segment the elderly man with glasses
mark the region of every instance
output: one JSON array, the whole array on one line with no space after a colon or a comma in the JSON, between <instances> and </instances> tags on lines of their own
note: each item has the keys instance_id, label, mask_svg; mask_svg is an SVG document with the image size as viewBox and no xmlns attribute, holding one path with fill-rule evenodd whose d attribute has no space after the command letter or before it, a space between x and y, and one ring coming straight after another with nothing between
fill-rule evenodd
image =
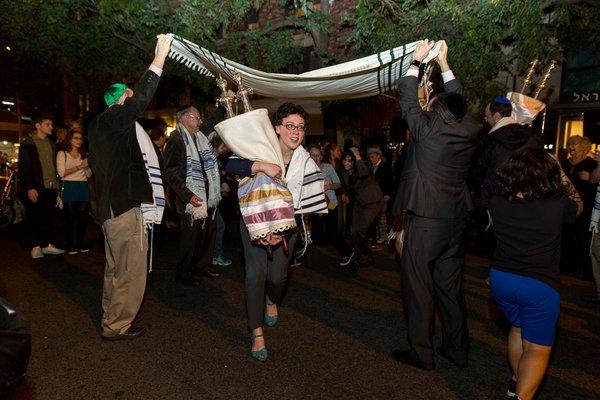
<instances>
[{"instance_id":1,"label":"elderly man with glasses","mask_svg":"<svg viewBox=\"0 0 600 400\"><path fill-rule=\"evenodd\" d=\"M165 178L175 193L175 208L179 215L182 234L180 242L179 257L177 264L175 281L185 286L198 286L200 282L199 277L204 276L215 279L221 275L211 269L216 233L215 212L221 198L220 189L220 180L216 156L207 138L199 129L203 119L195 107L191 106L178 112L177 116L178 124L165 147Z\"/></svg>"}]
</instances>

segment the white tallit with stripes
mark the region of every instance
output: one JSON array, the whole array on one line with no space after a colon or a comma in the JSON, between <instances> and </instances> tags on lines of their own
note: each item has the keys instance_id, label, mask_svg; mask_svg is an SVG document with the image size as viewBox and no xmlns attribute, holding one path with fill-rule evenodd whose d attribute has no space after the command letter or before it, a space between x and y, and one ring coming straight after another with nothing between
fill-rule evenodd
<instances>
[{"instance_id":1,"label":"white tallit with stripes","mask_svg":"<svg viewBox=\"0 0 600 400\"><path fill-rule=\"evenodd\" d=\"M163 216L165 204L165 198L163 182L157 154L150 138L146 132L140 124L135 122L136 136L143 158L145 167L152 189L153 203L142 203L141 206L142 219L146 227L150 227L154 224L160 224Z\"/></svg>"},{"instance_id":2,"label":"white tallit with stripes","mask_svg":"<svg viewBox=\"0 0 600 400\"><path fill-rule=\"evenodd\" d=\"M294 150L292 157L286 171L287 186L292 194L296 214L315 213L327 213L328 210L324 192L324 175L307 151L301 145Z\"/></svg>"},{"instance_id":3,"label":"white tallit with stripes","mask_svg":"<svg viewBox=\"0 0 600 400\"><path fill-rule=\"evenodd\" d=\"M234 77L237 73L241 74L245 86L251 87L256 95L289 100L296 99L309 99L320 100L362 98L396 91L395 84L398 78L405 75L412 61L412 55L418 42L410 43L355 60L299 74L266 73L230 60L174 34L169 56L201 74L216 77L221 76L231 82L235 82ZM438 43L422 62L426 63L437 56L440 47Z\"/></svg>"}]
</instances>

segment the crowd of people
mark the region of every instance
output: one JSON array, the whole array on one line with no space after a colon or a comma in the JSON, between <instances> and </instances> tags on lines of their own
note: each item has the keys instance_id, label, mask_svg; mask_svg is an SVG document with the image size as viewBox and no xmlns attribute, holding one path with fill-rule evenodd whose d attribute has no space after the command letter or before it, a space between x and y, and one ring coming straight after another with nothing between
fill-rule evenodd
<instances>
[{"instance_id":1,"label":"crowd of people","mask_svg":"<svg viewBox=\"0 0 600 400\"><path fill-rule=\"evenodd\" d=\"M511 101L499 95L486 106L485 118L491 129L482 133L482 124L469 114L462 87L449 66L447 45L442 41L436 61L440 68L444 88L423 107L418 96L421 65L435 43L424 40L417 45L409 71L397 81L400 109L411 135L400 155L390 158L389 150L381 145L358 146L327 143L303 147L309 115L298 104L282 103L272 119L284 165L246 159L231 153L212 129L223 113L206 125L201 111L190 104L177 112L177 128L166 140L164 123L144 124L141 119L158 86L172 37L159 34L154 60L133 89L117 82L103 93L107 107L88 127L89 155L86 151L81 126L69 127L58 152L50 139L54 120L45 114L34 120L35 133L21 144L18 165L20 189L27 205L32 259L65 252L53 243L51 216L58 200L65 214L65 244L68 255L88 252L84 236L91 203L103 230L106 262L102 300L102 339L109 340L135 339L146 332L136 321L144 297L153 237L159 246L163 218L177 224L181 232L175 281L185 286L198 286L202 277L219 277L214 265L232 264L222 249L227 224L223 216L222 199L234 195L238 178L262 175L285 182L290 192L296 228L286 234L275 233L252 241L246 221L239 220L244 253L247 325L251 335L251 357L264 363L268 355L264 327L277 324L289 268L311 242L333 245L340 256L339 266L350 273L375 264L373 252L382 249L390 229L402 230L401 273L409 346L391 352L395 361L425 370L435 369L435 355L448 359L459 368L468 367L469 343L467 311L462 289L465 228L475 205L494 249L490 277L491 294L512 326L508 339L508 360L513 373L507 394L518 399L532 399L540 385L549 362L559 311L559 274L561 270L593 271L599 294L583 296L585 301L600 303L600 192L600 154L590 157L591 143L583 136L569 138L569 157L560 163L543 149L540 139L513 118ZM442 312L442 344L434 346L435 310ZM91 195L87 180L93 180L95 196Z\"/></svg>"}]
</instances>

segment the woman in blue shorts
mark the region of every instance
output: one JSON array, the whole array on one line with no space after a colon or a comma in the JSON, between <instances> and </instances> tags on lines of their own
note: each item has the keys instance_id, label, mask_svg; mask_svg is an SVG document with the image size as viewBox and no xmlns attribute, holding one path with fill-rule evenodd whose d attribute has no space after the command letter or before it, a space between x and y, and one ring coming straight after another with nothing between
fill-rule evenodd
<instances>
[{"instance_id":1,"label":"woman in blue shorts","mask_svg":"<svg viewBox=\"0 0 600 400\"><path fill-rule=\"evenodd\" d=\"M501 307L512 326L508 340L508 359L514 374L507 394L512 397L527 400L533 397L543 378L548 365L560 308L559 279L561 227L564 222L572 223L581 211L582 204L577 193L553 157L541 149L524 149L516 152L503 163L497 172L494 183L494 195L491 201L491 212L497 244L490 273L490 282L492 294L497 304Z\"/></svg>"}]
</instances>

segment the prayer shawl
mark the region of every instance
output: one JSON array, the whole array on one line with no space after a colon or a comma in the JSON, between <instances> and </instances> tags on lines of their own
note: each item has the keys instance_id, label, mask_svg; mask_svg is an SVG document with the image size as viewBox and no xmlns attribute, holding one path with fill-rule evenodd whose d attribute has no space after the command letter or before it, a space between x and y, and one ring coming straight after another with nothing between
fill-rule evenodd
<instances>
[{"instance_id":1,"label":"prayer shawl","mask_svg":"<svg viewBox=\"0 0 600 400\"><path fill-rule=\"evenodd\" d=\"M237 73L242 75L244 85L253 89L255 94L260 96L285 99L308 99L321 100L363 98L396 91L395 84L398 78L406 74L413 58L412 55L418 42L414 42L387 50L359 59L299 74L268 73L253 69L225 58L174 34L169 56L201 74L216 77L221 76L231 83L235 82L234 77ZM427 63L438 55L440 46L439 41L422 62Z\"/></svg>"},{"instance_id":2,"label":"prayer shawl","mask_svg":"<svg viewBox=\"0 0 600 400\"><path fill-rule=\"evenodd\" d=\"M600 185L598 185L596 193L595 200L592 212L590 226L589 230L595 233L600 233L600 229L599 225L600 219Z\"/></svg>"},{"instance_id":3,"label":"prayer shawl","mask_svg":"<svg viewBox=\"0 0 600 400\"><path fill-rule=\"evenodd\" d=\"M178 124L177 128L184 142L186 150L186 187L202 200L202 205L197 207L187 203L185 212L189 214L193 220L206 218L208 215L208 208L216 208L221 200L220 185L220 178L216 156L208 140L202 132L197 132L193 137L182 124ZM208 197L207 194L205 176L208 181Z\"/></svg>"},{"instance_id":4,"label":"prayer shawl","mask_svg":"<svg viewBox=\"0 0 600 400\"><path fill-rule=\"evenodd\" d=\"M137 140L141 151L147 173L151 184L153 196L153 204L142 203L141 206L142 219L146 227L152 227L153 224L160 224L162 220L165 204L165 198L164 189L159 162L155 149L150 138L140 124L136 122L135 124Z\"/></svg>"},{"instance_id":5,"label":"prayer shawl","mask_svg":"<svg viewBox=\"0 0 600 400\"><path fill-rule=\"evenodd\" d=\"M518 124L517 120L512 117L503 117L493 126L489 132L490 133L491 133L505 126L513 124Z\"/></svg>"},{"instance_id":6,"label":"prayer shawl","mask_svg":"<svg viewBox=\"0 0 600 400\"><path fill-rule=\"evenodd\" d=\"M297 214L316 213L327 213L328 211L324 191L324 175L307 151L300 145L294 151L286 173L287 185L293 196L295 213Z\"/></svg>"},{"instance_id":7,"label":"prayer shawl","mask_svg":"<svg viewBox=\"0 0 600 400\"><path fill-rule=\"evenodd\" d=\"M270 233L280 233L296 227L294 216L294 200L284 181L272 178L262 173L241 179L238 189L240 211L252 241L265 237ZM257 109L225 120L215 126L215 130L220 136L228 147L237 157L254 161L263 161L278 165L284 170L283 158L277 136L268 117L267 109Z\"/></svg>"}]
</instances>

